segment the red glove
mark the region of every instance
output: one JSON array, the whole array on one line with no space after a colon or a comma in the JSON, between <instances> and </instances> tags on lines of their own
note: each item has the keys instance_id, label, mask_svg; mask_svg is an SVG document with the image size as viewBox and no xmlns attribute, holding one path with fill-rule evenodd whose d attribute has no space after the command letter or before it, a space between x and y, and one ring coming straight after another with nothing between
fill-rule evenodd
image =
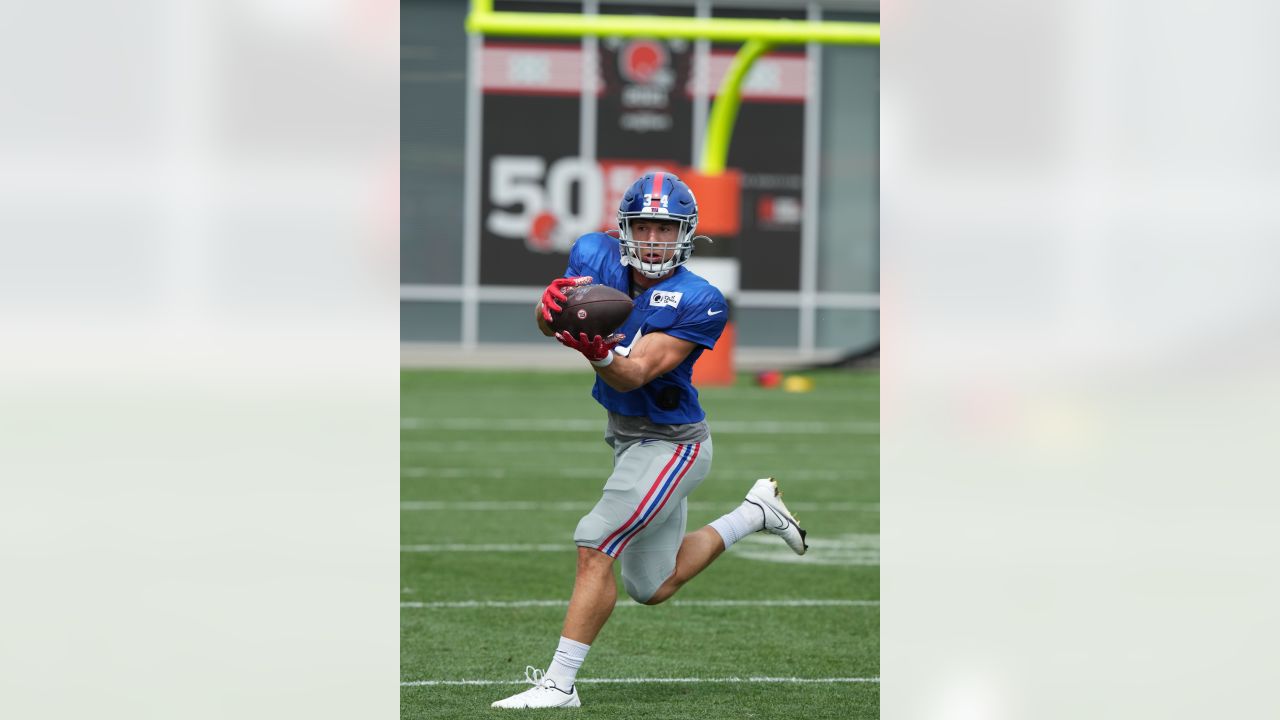
<instances>
[{"instance_id":1,"label":"red glove","mask_svg":"<svg viewBox=\"0 0 1280 720\"><path fill-rule=\"evenodd\" d=\"M593 279L589 276L583 277L558 278L552 281L543 292L541 300L543 318L548 323L552 322L552 311L559 313L563 309L556 301L564 301L568 298L560 288L573 287L590 284Z\"/></svg>"},{"instance_id":2,"label":"red glove","mask_svg":"<svg viewBox=\"0 0 1280 720\"><path fill-rule=\"evenodd\" d=\"M598 367L602 367L611 363L613 359L612 349L625 339L625 335L615 333L604 339L598 335L590 340L585 333L580 333L577 341L567 332L556 332L555 337L562 344L577 351Z\"/></svg>"}]
</instances>

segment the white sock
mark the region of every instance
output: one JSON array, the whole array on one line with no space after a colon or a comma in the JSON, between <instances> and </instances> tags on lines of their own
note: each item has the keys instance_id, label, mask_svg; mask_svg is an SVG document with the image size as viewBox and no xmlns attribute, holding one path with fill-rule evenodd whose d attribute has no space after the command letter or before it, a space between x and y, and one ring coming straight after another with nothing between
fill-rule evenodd
<instances>
[{"instance_id":1,"label":"white sock","mask_svg":"<svg viewBox=\"0 0 1280 720\"><path fill-rule=\"evenodd\" d=\"M555 682L556 687L569 692L574 684L578 670L582 665L591 646L562 636L552 661L544 676Z\"/></svg>"},{"instance_id":2,"label":"white sock","mask_svg":"<svg viewBox=\"0 0 1280 720\"><path fill-rule=\"evenodd\" d=\"M748 502L744 501L739 507L710 523L710 526L718 532L722 538L726 549L741 538L764 529L764 516L759 507Z\"/></svg>"}]
</instances>

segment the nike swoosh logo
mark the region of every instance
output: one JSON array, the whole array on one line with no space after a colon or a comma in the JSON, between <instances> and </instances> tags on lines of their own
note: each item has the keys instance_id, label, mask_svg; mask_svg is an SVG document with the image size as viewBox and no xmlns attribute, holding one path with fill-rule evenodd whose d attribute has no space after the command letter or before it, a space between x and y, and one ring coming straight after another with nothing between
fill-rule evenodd
<instances>
[{"instance_id":1,"label":"nike swoosh logo","mask_svg":"<svg viewBox=\"0 0 1280 720\"><path fill-rule=\"evenodd\" d=\"M761 509L765 519L764 525L766 529L784 530L791 526L790 522L771 508L767 508L759 503L748 499L751 504L755 505ZM776 520L781 521L782 524L770 525L768 521L771 516Z\"/></svg>"},{"instance_id":2,"label":"nike swoosh logo","mask_svg":"<svg viewBox=\"0 0 1280 720\"><path fill-rule=\"evenodd\" d=\"M709 309L708 308L707 315L712 316L720 314L724 312L723 310L719 311L713 311Z\"/></svg>"}]
</instances>

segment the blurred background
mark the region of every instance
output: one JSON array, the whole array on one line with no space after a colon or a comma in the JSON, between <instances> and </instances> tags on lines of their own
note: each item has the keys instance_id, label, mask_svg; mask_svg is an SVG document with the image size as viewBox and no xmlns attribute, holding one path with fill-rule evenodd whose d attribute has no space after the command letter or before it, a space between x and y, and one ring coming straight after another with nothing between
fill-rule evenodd
<instances>
[{"instance_id":1,"label":"blurred background","mask_svg":"<svg viewBox=\"0 0 1280 720\"><path fill-rule=\"evenodd\" d=\"M529 276L498 281L482 253L486 180L467 171L466 152L542 157L544 192L555 160L583 156L579 138L524 145L486 148L466 124L468 55L463 3L249 0L8 3L0 27L0 253L0 518L5 578L0 714L11 717L249 717L389 717L397 711L398 629L401 342L431 343L454 353L518 343L533 355L560 350L532 335L530 289L561 269L555 252L539 265L520 239L491 246ZM880 136L880 211L808 224L864 202L804 181L817 166L765 172L735 155L818 136L823 173L875 173L877 162L828 164L861 138L853 114L832 125L827 113L873 69L832 69L874 52L858 48L821 48L821 87L803 106L820 130L730 148L745 173L801 175L801 226L819 230L779 272L795 289L755 285L740 241L742 356L754 350L802 355L808 316L814 353L861 347L883 308L883 661L885 717L1278 717L1280 702L1271 688L1280 640L1275 435L1280 405L1280 95L1274 92L1280 5L1269 2L917 2L879 8L817 2L825 18L884 12L880 106L850 104ZM690 135L656 157L687 166L698 124L671 113ZM867 253L838 274L849 286L823 285L835 248ZM671 12L767 12L758 6L663 4ZM637 157L607 149L604 102L599 103L597 159ZM871 308L833 304L826 293L877 295ZM823 313L851 319L849 339L823 330ZM739 131L769 104L747 100ZM505 114L494 111L485 92L480 131ZM777 14L809 12L810 5L769 4ZM405 207L397 272L397 194ZM876 273L874 224L884 240Z\"/></svg>"},{"instance_id":2,"label":"blurred background","mask_svg":"<svg viewBox=\"0 0 1280 720\"><path fill-rule=\"evenodd\" d=\"M575 358L543 338L531 322L533 305L548 280L563 274L571 242L583 233L617 227L614 217L623 189L649 168L686 172L701 157L709 106L740 43L612 38L563 39L467 36L464 29L468 0L405 1L401 8L401 360L407 365L483 361L494 348L514 346L530 362L576 367ZM731 298L739 368L834 361L879 351L879 47L813 44L780 46L756 62L746 81L726 164L742 173L738 228L697 244L692 268L711 278ZM590 0L583 2L496 2L494 10L748 18L879 21L877 0L674 1L659 5Z\"/></svg>"},{"instance_id":3,"label":"blurred background","mask_svg":"<svg viewBox=\"0 0 1280 720\"><path fill-rule=\"evenodd\" d=\"M123 0L119 2L5 3L0 12L0 364L0 559L6 589L0 631L0 717L369 717L395 714L396 697L383 689L397 670L397 616L387 600L397 584L398 409L397 264L398 9L395 3L358 1L300 3L247 0ZM345 693L307 693L327 684Z\"/></svg>"}]
</instances>

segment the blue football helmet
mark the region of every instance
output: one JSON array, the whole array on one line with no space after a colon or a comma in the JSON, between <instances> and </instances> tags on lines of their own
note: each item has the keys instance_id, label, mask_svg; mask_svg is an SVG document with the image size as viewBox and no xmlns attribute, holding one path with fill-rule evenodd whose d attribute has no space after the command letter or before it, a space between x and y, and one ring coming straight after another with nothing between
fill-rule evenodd
<instances>
[{"instance_id":1,"label":"blue football helmet","mask_svg":"<svg viewBox=\"0 0 1280 720\"><path fill-rule=\"evenodd\" d=\"M620 203L618 217L623 264L631 265L648 278L658 278L688 261L692 253L698 215L696 200L690 188L674 174L659 171L643 175L626 190ZM664 258L671 249L670 258L660 262L646 262L643 257L641 244L632 237L631 223L638 219L647 220L672 221L679 223L675 242L643 243L644 249L660 249Z\"/></svg>"}]
</instances>

